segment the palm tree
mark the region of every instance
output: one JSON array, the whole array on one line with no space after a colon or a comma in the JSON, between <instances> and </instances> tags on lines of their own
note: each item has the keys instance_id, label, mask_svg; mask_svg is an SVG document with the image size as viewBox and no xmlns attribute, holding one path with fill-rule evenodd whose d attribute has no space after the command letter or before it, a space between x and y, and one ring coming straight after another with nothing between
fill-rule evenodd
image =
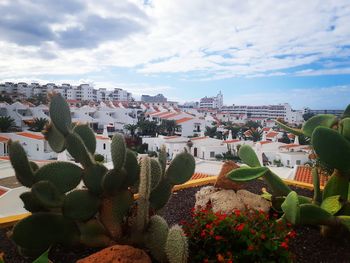
<instances>
[{"instance_id":1,"label":"palm tree","mask_svg":"<svg viewBox=\"0 0 350 263\"><path fill-rule=\"evenodd\" d=\"M33 123L29 124L31 132L32 131L37 132L41 132L44 128L45 126L48 122L49 121L45 118L34 118L34 119Z\"/></svg>"},{"instance_id":2,"label":"palm tree","mask_svg":"<svg viewBox=\"0 0 350 263\"><path fill-rule=\"evenodd\" d=\"M137 131L138 125L136 124L128 124L124 126L125 129L129 131L132 137L134 137L135 133L136 129Z\"/></svg>"},{"instance_id":3,"label":"palm tree","mask_svg":"<svg viewBox=\"0 0 350 263\"><path fill-rule=\"evenodd\" d=\"M249 130L249 136L253 141L254 142L260 141L262 137L263 132L258 130L259 129L252 128L250 129Z\"/></svg>"},{"instance_id":4,"label":"palm tree","mask_svg":"<svg viewBox=\"0 0 350 263\"><path fill-rule=\"evenodd\" d=\"M167 134L167 135L171 136L174 135L174 134L176 130L179 126L180 125L177 125L175 120L162 120L161 129L165 129L164 130Z\"/></svg>"},{"instance_id":5,"label":"palm tree","mask_svg":"<svg viewBox=\"0 0 350 263\"><path fill-rule=\"evenodd\" d=\"M8 132L11 128L15 127L15 123L14 119L10 118L12 117L6 116L0 116L0 132Z\"/></svg>"}]
</instances>

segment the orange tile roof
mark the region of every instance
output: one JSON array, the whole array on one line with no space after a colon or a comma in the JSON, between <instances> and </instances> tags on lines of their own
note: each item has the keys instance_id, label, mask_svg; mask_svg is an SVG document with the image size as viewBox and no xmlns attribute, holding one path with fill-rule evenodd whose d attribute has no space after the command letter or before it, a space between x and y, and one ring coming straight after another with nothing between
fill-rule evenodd
<instances>
[{"instance_id":1,"label":"orange tile roof","mask_svg":"<svg viewBox=\"0 0 350 263\"><path fill-rule=\"evenodd\" d=\"M241 140L237 139L233 139L231 140L225 140L224 143L229 143L238 142Z\"/></svg>"},{"instance_id":2,"label":"orange tile roof","mask_svg":"<svg viewBox=\"0 0 350 263\"><path fill-rule=\"evenodd\" d=\"M158 112L150 113L151 116L157 117L161 117L165 115L168 115L169 114L168 110L167 112Z\"/></svg>"},{"instance_id":3,"label":"orange tile roof","mask_svg":"<svg viewBox=\"0 0 350 263\"><path fill-rule=\"evenodd\" d=\"M312 174L312 168L307 166L298 166L294 180L300 182L312 184L313 183ZM320 177L320 185L323 186L327 183L328 177L324 175L321 174Z\"/></svg>"},{"instance_id":4,"label":"orange tile roof","mask_svg":"<svg viewBox=\"0 0 350 263\"><path fill-rule=\"evenodd\" d=\"M272 128L265 127L264 126L263 131L269 132L268 131L272 130L270 129Z\"/></svg>"},{"instance_id":5,"label":"orange tile roof","mask_svg":"<svg viewBox=\"0 0 350 263\"><path fill-rule=\"evenodd\" d=\"M264 144L273 143L270 141L261 141L259 142L262 146Z\"/></svg>"},{"instance_id":6,"label":"orange tile roof","mask_svg":"<svg viewBox=\"0 0 350 263\"><path fill-rule=\"evenodd\" d=\"M286 145L281 146L278 148L284 148L288 149L296 147L300 147L302 145L296 144L288 144Z\"/></svg>"},{"instance_id":7,"label":"orange tile roof","mask_svg":"<svg viewBox=\"0 0 350 263\"><path fill-rule=\"evenodd\" d=\"M6 142L10 139L9 138L2 136L0 136L0 142Z\"/></svg>"},{"instance_id":8,"label":"orange tile roof","mask_svg":"<svg viewBox=\"0 0 350 263\"><path fill-rule=\"evenodd\" d=\"M294 139L295 137L295 135L293 134L288 134L288 138L290 139Z\"/></svg>"},{"instance_id":9,"label":"orange tile roof","mask_svg":"<svg viewBox=\"0 0 350 263\"><path fill-rule=\"evenodd\" d=\"M186 122L193 119L194 118L187 117L186 117L176 120L176 123L179 124L185 122Z\"/></svg>"},{"instance_id":10,"label":"orange tile roof","mask_svg":"<svg viewBox=\"0 0 350 263\"><path fill-rule=\"evenodd\" d=\"M270 132L268 133L267 133L266 137L274 137L278 135L280 133L276 132Z\"/></svg>"},{"instance_id":11,"label":"orange tile roof","mask_svg":"<svg viewBox=\"0 0 350 263\"><path fill-rule=\"evenodd\" d=\"M167 115L162 116L163 119L168 119L172 117L174 117L182 113L177 112L175 113L170 113Z\"/></svg>"},{"instance_id":12,"label":"orange tile roof","mask_svg":"<svg viewBox=\"0 0 350 263\"><path fill-rule=\"evenodd\" d=\"M8 191L2 188L0 188L0 196L6 193Z\"/></svg>"},{"instance_id":13,"label":"orange tile roof","mask_svg":"<svg viewBox=\"0 0 350 263\"><path fill-rule=\"evenodd\" d=\"M108 140L111 138L100 135L96 135L96 137L95 135L96 139L104 140Z\"/></svg>"},{"instance_id":14,"label":"orange tile roof","mask_svg":"<svg viewBox=\"0 0 350 263\"><path fill-rule=\"evenodd\" d=\"M44 136L40 134L35 134L27 132L17 132L19 133L15 133L18 135L33 139L40 140L44 140Z\"/></svg>"}]
</instances>

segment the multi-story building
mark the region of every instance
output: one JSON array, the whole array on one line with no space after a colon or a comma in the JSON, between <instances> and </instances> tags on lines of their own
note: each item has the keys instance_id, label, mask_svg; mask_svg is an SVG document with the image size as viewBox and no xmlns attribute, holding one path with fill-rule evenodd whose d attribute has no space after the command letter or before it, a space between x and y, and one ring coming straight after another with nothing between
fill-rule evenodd
<instances>
[{"instance_id":1,"label":"multi-story building","mask_svg":"<svg viewBox=\"0 0 350 263\"><path fill-rule=\"evenodd\" d=\"M142 102L151 103L162 103L167 102L167 98L162 94L158 94L154 96L147 95L143 95L141 96L141 100Z\"/></svg>"},{"instance_id":2,"label":"multi-story building","mask_svg":"<svg viewBox=\"0 0 350 263\"><path fill-rule=\"evenodd\" d=\"M216 95L218 96L212 97L205 97L200 100L199 106L200 108L204 108L221 109L223 106L223 95L220 90L219 94Z\"/></svg>"},{"instance_id":3,"label":"multi-story building","mask_svg":"<svg viewBox=\"0 0 350 263\"><path fill-rule=\"evenodd\" d=\"M78 86L73 86L69 84L65 83L61 85L57 85L53 83L49 83L42 85L35 83L28 84L23 82L16 83L8 82L0 84L0 94L8 95L14 99L27 99L39 95L45 95L49 92L53 91L61 94L64 98L68 100L89 101L119 101L128 102L133 101L132 94L124 90L119 88L115 88L114 90L108 90L104 88L95 89L89 84L82 84Z\"/></svg>"},{"instance_id":4,"label":"multi-story building","mask_svg":"<svg viewBox=\"0 0 350 263\"><path fill-rule=\"evenodd\" d=\"M231 113L237 115L246 115L248 119L276 119L280 118L285 120L286 122L298 124L303 122L303 112L301 109L300 111L294 110L291 107L288 103L283 103L285 104L273 105L254 106L242 105L235 105L221 108L221 111Z\"/></svg>"},{"instance_id":5,"label":"multi-story building","mask_svg":"<svg viewBox=\"0 0 350 263\"><path fill-rule=\"evenodd\" d=\"M307 108L305 108L304 111L304 113L310 113L315 115L322 114L332 114L338 116L338 117L342 115L344 111L345 110L334 110L324 109L314 110Z\"/></svg>"}]
</instances>

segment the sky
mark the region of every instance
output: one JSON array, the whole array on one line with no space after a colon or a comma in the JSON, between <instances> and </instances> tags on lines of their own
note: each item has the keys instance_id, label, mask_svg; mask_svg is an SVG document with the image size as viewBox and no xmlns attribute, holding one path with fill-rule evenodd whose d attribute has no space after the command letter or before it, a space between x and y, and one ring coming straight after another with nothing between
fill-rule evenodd
<instances>
[{"instance_id":1,"label":"sky","mask_svg":"<svg viewBox=\"0 0 350 263\"><path fill-rule=\"evenodd\" d=\"M314 109L344 109L350 102L350 0L245 0L222 0L218 1L202 0L59 0L0 0L0 81L29 81L79 84L90 83L97 88L122 88L132 92L136 99L142 94L154 95L162 92L168 99L181 102L196 101L205 96L214 96L221 90L226 105L263 105L289 102L295 110L307 107Z\"/></svg>"}]
</instances>

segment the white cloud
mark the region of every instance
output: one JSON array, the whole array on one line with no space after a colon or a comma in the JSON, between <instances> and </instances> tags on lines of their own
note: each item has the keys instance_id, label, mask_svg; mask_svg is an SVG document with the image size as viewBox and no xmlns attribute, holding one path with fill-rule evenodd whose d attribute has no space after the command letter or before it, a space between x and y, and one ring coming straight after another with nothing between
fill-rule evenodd
<instances>
[{"instance_id":1,"label":"white cloud","mask_svg":"<svg viewBox=\"0 0 350 263\"><path fill-rule=\"evenodd\" d=\"M54 21L50 26L55 32L77 26L84 26L81 21L93 15L106 19L122 18L137 24L144 28L122 38L103 37L88 48L63 48L61 43L50 39L34 46L30 46L14 43L0 36L0 79L11 77L55 75L74 75L102 71L108 67L129 67L137 69L140 74L178 73L193 73L201 79L218 79L239 76L255 77L282 74L284 70L299 66L304 66L321 60L346 59L350 52L341 48L350 45L350 4L348 0L326 1L311 0L261 1L257 0L245 1L224 0L220 1L184 0L170 1L154 0L145 6L141 0L123 1L105 0L97 1L80 1L86 8L72 15L66 15L64 20ZM343 71L330 66L331 68L296 73L300 75L325 74L339 74ZM203 77L203 71L208 75ZM48 8L48 13L53 11ZM348 75L348 70L344 70Z\"/></svg>"}]
</instances>

